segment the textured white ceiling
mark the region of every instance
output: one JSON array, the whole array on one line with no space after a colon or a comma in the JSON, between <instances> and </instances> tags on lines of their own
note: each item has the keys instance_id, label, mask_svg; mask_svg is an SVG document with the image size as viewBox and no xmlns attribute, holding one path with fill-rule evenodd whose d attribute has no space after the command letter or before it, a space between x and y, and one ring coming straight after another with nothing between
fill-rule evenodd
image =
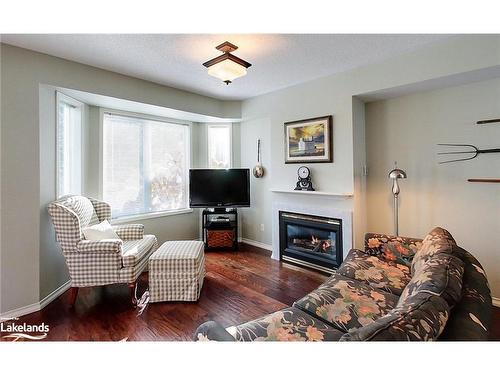
<instances>
[{"instance_id":1,"label":"textured white ceiling","mask_svg":"<svg viewBox=\"0 0 500 375\"><path fill-rule=\"evenodd\" d=\"M239 100L252 97L310 80L384 60L394 56L412 51L448 37L447 35L386 35L276 34L181 34L41 34L35 35L5 34L0 37L3 42L116 72L220 99ZM226 39L240 47L234 54L252 63L247 75L236 80L228 86L208 74L202 63L220 54L214 47Z\"/></svg>"}]
</instances>

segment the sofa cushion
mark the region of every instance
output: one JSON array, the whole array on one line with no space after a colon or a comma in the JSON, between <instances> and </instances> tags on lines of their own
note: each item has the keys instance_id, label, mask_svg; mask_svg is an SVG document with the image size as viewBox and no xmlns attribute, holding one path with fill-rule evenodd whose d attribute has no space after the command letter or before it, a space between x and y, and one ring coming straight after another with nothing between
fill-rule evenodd
<instances>
[{"instance_id":1,"label":"sofa cushion","mask_svg":"<svg viewBox=\"0 0 500 375\"><path fill-rule=\"evenodd\" d=\"M420 267L419 267L402 293L397 306L403 306L409 298L414 295L421 292L426 292L433 295L442 296L451 308L460 300L462 291L462 279L464 271L463 261L455 256L443 253L439 253L427 259Z\"/></svg>"},{"instance_id":2,"label":"sofa cushion","mask_svg":"<svg viewBox=\"0 0 500 375\"><path fill-rule=\"evenodd\" d=\"M293 305L320 319L332 324L339 329L345 332L352 328L356 328L370 324L393 308L397 303L398 297L392 294L387 293L363 283L348 278L338 274L331 277L318 288L307 295L298 301Z\"/></svg>"},{"instance_id":3,"label":"sofa cushion","mask_svg":"<svg viewBox=\"0 0 500 375\"><path fill-rule=\"evenodd\" d=\"M134 267L151 249L155 245L156 241L156 237L153 235L145 235L142 239L138 240L128 241L123 241L122 250L122 259L123 267Z\"/></svg>"},{"instance_id":4,"label":"sofa cushion","mask_svg":"<svg viewBox=\"0 0 500 375\"><path fill-rule=\"evenodd\" d=\"M231 327L226 330L233 335L237 341L338 341L344 332L338 330L294 307L289 307L284 309L240 325L236 327Z\"/></svg>"},{"instance_id":5,"label":"sofa cushion","mask_svg":"<svg viewBox=\"0 0 500 375\"><path fill-rule=\"evenodd\" d=\"M345 334L339 341L434 341L440 336L444 329L450 313L450 308L443 298L424 292L420 292L408 298L404 305L396 307L386 315L380 318L370 325L353 330Z\"/></svg>"},{"instance_id":6,"label":"sofa cushion","mask_svg":"<svg viewBox=\"0 0 500 375\"><path fill-rule=\"evenodd\" d=\"M456 246L456 242L448 231L440 227L436 227L422 240L422 245L413 258L411 266L412 274L414 274L425 262L429 258L436 254L441 253L451 254L453 251L453 247Z\"/></svg>"},{"instance_id":7,"label":"sofa cushion","mask_svg":"<svg viewBox=\"0 0 500 375\"><path fill-rule=\"evenodd\" d=\"M410 280L411 276L410 267L391 261L386 261L376 256L369 255L360 250L352 249L337 272L342 275L365 283L373 287L398 295L400 295Z\"/></svg>"},{"instance_id":8,"label":"sofa cushion","mask_svg":"<svg viewBox=\"0 0 500 375\"><path fill-rule=\"evenodd\" d=\"M365 245L364 252L365 252L371 255L375 255L387 261L392 261L410 266L414 255L420 248L422 244L422 240L415 238L403 237L374 233L367 233L365 236Z\"/></svg>"}]
</instances>

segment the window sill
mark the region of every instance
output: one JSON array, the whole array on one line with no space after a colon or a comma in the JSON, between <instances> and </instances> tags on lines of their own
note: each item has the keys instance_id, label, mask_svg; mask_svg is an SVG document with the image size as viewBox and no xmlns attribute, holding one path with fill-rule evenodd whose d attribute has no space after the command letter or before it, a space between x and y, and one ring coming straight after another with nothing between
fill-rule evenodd
<instances>
[{"instance_id":1,"label":"window sill","mask_svg":"<svg viewBox=\"0 0 500 375\"><path fill-rule=\"evenodd\" d=\"M122 217L116 219L112 219L111 223L112 225L119 224L129 223L139 221L137 220L152 219L157 218L177 215L191 213L192 213L194 209L188 208L183 209L168 211L159 212L143 214L134 215L130 216Z\"/></svg>"}]
</instances>

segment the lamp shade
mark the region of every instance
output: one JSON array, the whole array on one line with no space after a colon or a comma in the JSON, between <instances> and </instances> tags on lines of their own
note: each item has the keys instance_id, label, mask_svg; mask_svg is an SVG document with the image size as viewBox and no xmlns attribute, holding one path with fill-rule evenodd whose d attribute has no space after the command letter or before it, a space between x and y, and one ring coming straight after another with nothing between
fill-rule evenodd
<instances>
[{"instance_id":1,"label":"lamp shade","mask_svg":"<svg viewBox=\"0 0 500 375\"><path fill-rule=\"evenodd\" d=\"M407 176L406 172L398 168L397 167L397 163L395 163L395 168L389 172L388 176L392 181L392 191L394 198L394 233L397 237L399 234L399 226L398 219L399 213L398 198L400 191L399 182L398 184L398 179L407 179Z\"/></svg>"},{"instance_id":2,"label":"lamp shade","mask_svg":"<svg viewBox=\"0 0 500 375\"><path fill-rule=\"evenodd\" d=\"M406 179L407 177L406 172L400 169L396 168L392 170L389 173L388 177L392 179Z\"/></svg>"},{"instance_id":3,"label":"lamp shade","mask_svg":"<svg viewBox=\"0 0 500 375\"><path fill-rule=\"evenodd\" d=\"M224 53L223 54L208 61L202 64L208 69L208 74L221 80L227 84L231 83L235 79L243 76L247 74L247 70L251 65L250 63L230 53L234 51L239 47L227 41L215 47L218 50Z\"/></svg>"},{"instance_id":4,"label":"lamp shade","mask_svg":"<svg viewBox=\"0 0 500 375\"><path fill-rule=\"evenodd\" d=\"M235 62L230 59L226 59L219 62L209 67L208 68L208 74L215 77L220 79L225 82L228 81L230 82L237 78L241 77L247 74L247 69L243 66Z\"/></svg>"}]
</instances>

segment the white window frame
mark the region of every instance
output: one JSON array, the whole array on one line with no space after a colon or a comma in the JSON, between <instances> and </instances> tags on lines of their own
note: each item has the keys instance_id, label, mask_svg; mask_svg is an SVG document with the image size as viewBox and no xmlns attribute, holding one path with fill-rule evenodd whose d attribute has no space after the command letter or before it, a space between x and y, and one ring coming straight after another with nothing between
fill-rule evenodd
<instances>
[{"instance_id":1,"label":"white window frame","mask_svg":"<svg viewBox=\"0 0 500 375\"><path fill-rule=\"evenodd\" d=\"M74 192L82 195L84 184L84 152L83 148L84 140L84 103L73 98L58 91L56 91L56 102L55 106L56 114L56 123L55 146L56 153L55 157L56 171L56 199L60 198L62 193L59 188L59 169L63 167L60 163L57 153L58 151L58 137L61 124L60 125L59 103L64 102L78 109L80 113L80 137L79 141L80 161L79 192Z\"/></svg>"},{"instance_id":2,"label":"white window frame","mask_svg":"<svg viewBox=\"0 0 500 375\"><path fill-rule=\"evenodd\" d=\"M163 217L189 213L193 212L193 209L189 208L189 171L192 167L192 159L191 155L192 151L192 128L193 124L192 122L147 114L100 107L99 110L99 195L100 199L103 199L104 166L103 165L104 158L103 154L104 138L104 115L107 113L113 115L132 117L135 117L140 119L158 121L187 126L189 139L187 144L186 159L186 183L187 181L186 191L187 203L188 207L175 210L161 211L149 213L143 213L115 218L110 221L114 224L118 224L136 221L139 219L146 219Z\"/></svg>"},{"instance_id":3,"label":"white window frame","mask_svg":"<svg viewBox=\"0 0 500 375\"><path fill-rule=\"evenodd\" d=\"M207 160L207 168L213 169L217 169L219 168L214 168L209 165L210 161L210 151L211 149L210 144L209 133L211 128L228 128L229 130L229 159L230 157L229 163L229 167L227 168L232 168L233 164L233 149L232 128L232 124L230 123L220 123L218 124L208 124L207 129L206 139L207 143L207 156L206 154Z\"/></svg>"}]
</instances>

